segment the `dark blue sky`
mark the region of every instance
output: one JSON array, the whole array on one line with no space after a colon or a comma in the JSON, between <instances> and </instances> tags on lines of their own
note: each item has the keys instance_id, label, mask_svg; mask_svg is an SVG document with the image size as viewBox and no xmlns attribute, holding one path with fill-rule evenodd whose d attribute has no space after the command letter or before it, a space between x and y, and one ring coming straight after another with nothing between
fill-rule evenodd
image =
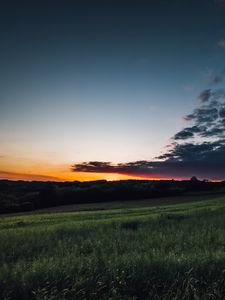
<instances>
[{"instance_id":1,"label":"dark blue sky","mask_svg":"<svg viewBox=\"0 0 225 300\"><path fill-rule=\"evenodd\" d=\"M150 160L159 154L172 136L186 126L181 118L196 107L196 97L205 89L212 88L212 79L223 71L225 64L225 0L121 1L64 1L11 1L0 3L0 35L1 39L0 58L0 132L2 161L0 166L2 170L34 173L36 164L41 172L53 174L54 165L67 166L73 163L92 160L117 162L126 162L138 160ZM217 87L222 87L224 82L220 81Z\"/></svg>"}]
</instances>

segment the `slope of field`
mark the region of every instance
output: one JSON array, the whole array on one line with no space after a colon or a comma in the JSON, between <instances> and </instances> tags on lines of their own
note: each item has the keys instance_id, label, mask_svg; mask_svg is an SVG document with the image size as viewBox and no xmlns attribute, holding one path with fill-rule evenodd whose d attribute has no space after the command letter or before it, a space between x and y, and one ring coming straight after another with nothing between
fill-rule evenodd
<instances>
[{"instance_id":1,"label":"slope of field","mask_svg":"<svg viewBox=\"0 0 225 300\"><path fill-rule=\"evenodd\" d=\"M218 197L225 194L225 191L221 192L221 191L216 193L215 192L201 192L189 193L186 195L177 196L169 197L159 197L146 199L142 199L121 201L112 201L89 203L83 203L68 205L53 206L51 207L39 209L30 212L31 214L38 213L63 212L88 211L107 210L129 208L135 208L155 206L164 206L185 203L207 200ZM22 213L15 213L18 214L24 214ZM29 212L25 212L26 214Z\"/></svg>"},{"instance_id":2,"label":"slope of field","mask_svg":"<svg viewBox=\"0 0 225 300\"><path fill-rule=\"evenodd\" d=\"M224 299L225 295L225 197L220 197L209 200L163 206L156 206L137 208L127 208L98 211L46 213L32 215L10 216L2 216L0 220L0 299L16 299L20 300L41 299L173 299Z\"/></svg>"}]
</instances>

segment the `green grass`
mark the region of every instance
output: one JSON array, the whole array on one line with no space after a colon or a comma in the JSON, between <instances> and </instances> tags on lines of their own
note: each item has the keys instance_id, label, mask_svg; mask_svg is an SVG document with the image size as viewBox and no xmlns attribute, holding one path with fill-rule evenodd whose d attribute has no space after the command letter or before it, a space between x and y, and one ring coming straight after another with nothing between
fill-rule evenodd
<instances>
[{"instance_id":1,"label":"green grass","mask_svg":"<svg viewBox=\"0 0 225 300\"><path fill-rule=\"evenodd\" d=\"M175 299L225 299L225 197L213 199L173 205L136 208L128 208L99 211L45 213L32 215L4 216L0 218L0 299L10 299L27 300L36 299L45 300L56 299L60 300L67 299Z\"/></svg>"}]
</instances>

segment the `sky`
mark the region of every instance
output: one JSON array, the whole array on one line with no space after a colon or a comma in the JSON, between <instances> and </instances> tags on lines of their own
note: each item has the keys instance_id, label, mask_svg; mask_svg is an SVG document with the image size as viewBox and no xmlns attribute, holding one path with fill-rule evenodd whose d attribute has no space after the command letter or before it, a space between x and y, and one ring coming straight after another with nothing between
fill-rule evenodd
<instances>
[{"instance_id":1,"label":"sky","mask_svg":"<svg viewBox=\"0 0 225 300\"><path fill-rule=\"evenodd\" d=\"M102 179L113 180L134 178L161 179L181 179L193 176L214 180L225 180L225 0L206 0L100 1L49 1L12 1L1 1L0 8L0 36L1 40L0 55L0 178L34 180L93 180Z\"/></svg>"}]
</instances>

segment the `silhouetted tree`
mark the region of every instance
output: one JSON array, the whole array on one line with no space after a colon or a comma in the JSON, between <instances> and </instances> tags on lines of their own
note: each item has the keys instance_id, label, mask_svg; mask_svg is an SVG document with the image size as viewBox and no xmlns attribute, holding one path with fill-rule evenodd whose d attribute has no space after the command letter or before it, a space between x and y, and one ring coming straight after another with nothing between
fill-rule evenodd
<instances>
[{"instance_id":1,"label":"silhouetted tree","mask_svg":"<svg viewBox=\"0 0 225 300\"><path fill-rule=\"evenodd\" d=\"M199 182L199 181L196 176L192 176L190 180L192 182Z\"/></svg>"}]
</instances>

